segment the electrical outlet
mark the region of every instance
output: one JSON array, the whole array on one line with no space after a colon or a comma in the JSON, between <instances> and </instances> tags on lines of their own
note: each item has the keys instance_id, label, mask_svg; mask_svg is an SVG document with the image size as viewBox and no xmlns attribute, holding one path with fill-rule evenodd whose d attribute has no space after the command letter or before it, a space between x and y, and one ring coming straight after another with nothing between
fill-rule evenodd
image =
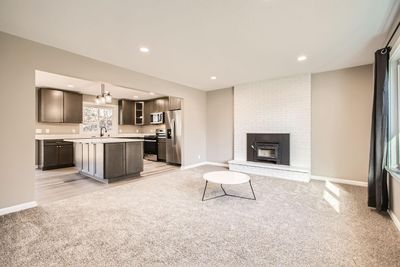
<instances>
[{"instance_id":1,"label":"electrical outlet","mask_svg":"<svg viewBox=\"0 0 400 267\"><path fill-rule=\"evenodd\" d=\"M139 133L139 130L137 128L136 133Z\"/></svg>"},{"instance_id":2,"label":"electrical outlet","mask_svg":"<svg viewBox=\"0 0 400 267\"><path fill-rule=\"evenodd\" d=\"M76 133L76 130L74 129L72 129L72 133Z\"/></svg>"},{"instance_id":3,"label":"electrical outlet","mask_svg":"<svg viewBox=\"0 0 400 267\"><path fill-rule=\"evenodd\" d=\"M119 133L122 133L122 129L119 129Z\"/></svg>"},{"instance_id":4,"label":"electrical outlet","mask_svg":"<svg viewBox=\"0 0 400 267\"><path fill-rule=\"evenodd\" d=\"M39 134L43 133L42 132L42 129L36 129L36 133Z\"/></svg>"},{"instance_id":5,"label":"electrical outlet","mask_svg":"<svg viewBox=\"0 0 400 267\"><path fill-rule=\"evenodd\" d=\"M47 134L50 133L50 129L45 129L45 133Z\"/></svg>"}]
</instances>

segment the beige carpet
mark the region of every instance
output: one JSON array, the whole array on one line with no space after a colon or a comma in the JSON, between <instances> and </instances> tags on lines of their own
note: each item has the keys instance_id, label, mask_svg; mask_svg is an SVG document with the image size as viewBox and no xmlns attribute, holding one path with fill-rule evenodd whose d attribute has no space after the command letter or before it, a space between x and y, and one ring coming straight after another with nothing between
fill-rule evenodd
<instances>
[{"instance_id":1,"label":"beige carpet","mask_svg":"<svg viewBox=\"0 0 400 267\"><path fill-rule=\"evenodd\" d=\"M203 202L201 198L204 182L201 178L203 172L220 168L205 166L199 168L143 178L135 182L56 202L38 208L0 217L0 266L48 266L53 265L86 266L191 265L235 265L294 266L400 266L400 235L389 218L378 214L366 207L366 188L328 184L314 181L308 184L255 176L252 179L257 201L225 197ZM248 185L226 187L233 193L250 194ZM221 191L216 184L209 187L208 197Z\"/></svg>"}]
</instances>

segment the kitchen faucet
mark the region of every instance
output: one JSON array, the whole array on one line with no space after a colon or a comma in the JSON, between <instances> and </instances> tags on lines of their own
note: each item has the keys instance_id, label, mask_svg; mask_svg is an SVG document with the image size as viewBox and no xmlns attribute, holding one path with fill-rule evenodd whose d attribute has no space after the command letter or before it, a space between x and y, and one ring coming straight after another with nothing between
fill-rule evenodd
<instances>
[{"instance_id":1,"label":"kitchen faucet","mask_svg":"<svg viewBox=\"0 0 400 267\"><path fill-rule=\"evenodd\" d=\"M107 128L105 126L101 126L100 129L100 137L103 137L106 132L107 134ZM103 134L103 128L105 130Z\"/></svg>"}]
</instances>

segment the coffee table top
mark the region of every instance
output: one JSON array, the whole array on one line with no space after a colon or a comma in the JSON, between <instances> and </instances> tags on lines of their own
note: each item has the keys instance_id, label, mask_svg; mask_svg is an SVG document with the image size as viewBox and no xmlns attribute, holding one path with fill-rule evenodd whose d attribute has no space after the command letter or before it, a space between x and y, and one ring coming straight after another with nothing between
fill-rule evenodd
<instances>
[{"instance_id":1,"label":"coffee table top","mask_svg":"<svg viewBox=\"0 0 400 267\"><path fill-rule=\"evenodd\" d=\"M237 172L229 171L212 171L214 172L209 172L204 174L203 177L206 181L219 184L240 184L245 183L250 181L250 177L246 174Z\"/></svg>"}]
</instances>

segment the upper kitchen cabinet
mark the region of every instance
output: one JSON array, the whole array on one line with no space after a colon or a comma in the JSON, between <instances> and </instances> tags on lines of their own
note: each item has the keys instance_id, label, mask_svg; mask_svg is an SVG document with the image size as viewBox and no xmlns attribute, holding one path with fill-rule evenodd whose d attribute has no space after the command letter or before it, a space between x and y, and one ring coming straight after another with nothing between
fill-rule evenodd
<instances>
[{"instance_id":1,"label":"upper kitchen cabinet","mask_svg":"<svg viewBox=\"0 0 400 267\"><path fill-rule=\"evenodd\" d=\"M82 119L83 109L83 98L82 94L72 92L68 92L64 91L63 98L63 122L66 123L82 123L83 117Z\"/></svg>"},{"instance_id":2,"label":"upper kitchen cabinet","mask_svg":"<svg viewBox=\"0 0 400 267\"><path fill-rule=\"evenodd\" d=\"M135 102L135 125L144 125L144 110L145 112L144 102L140 101L142 102Z\"/></svg>"},{"instance_id":3,"label":"upper kitchen cabinet","mask_svg":"<svg viewBox=\"0 0 400 267\"><path fill-rule=\"evenodd\" d=\"M131 100L127 100L123 99L118 101L119 113L119 124L122 125L133 125L135 124L134 107L134 102Z\"/></svg>"},{"instance_id":4,"label":"upper kitchen cabinet","mask_svg":"<svg viewBox=\"0 0 400 267\"><path fill-rule=\"evenodd\" d=\"M38 121L46 123L82 123L82 95L77 93L62 91L62 90L47 88L40 88L38 92Z\"/></svg>"},{"instance_id":5,"label":"upper kitchen cabinet","mask_svg":"<svg viewBox=\"0 0 400 267\"><path fill-rule=\"evenodd\" d=\"M159 98L154 100L153 112L163 112L168 110L168 98Z\"/></svg>"},{"instance_id":6,"label":"upper kitchen cabinet","mask_svg":"<svg viewBox=\"0 0 400 267\"><path fill-rule=\"evenodd\" d=\"M145 102L144 103L144 124L149 126L151 118L150 114L153 112L154 112L154 100L150 100Z\"/></svg>"},{"instance_id":7,"label":"upper kitchen cabinet","mask_svg":"<svg viewBox=\"0 0 400 267\"><path fill-rule=\"evenodd\" d=\"M169 97L168 110L180 110L181 108L181 102L182 102L181 98L175 97Z\"/></svg>"},{"instance_id":8,"label":"upper kitchen cabinet","mask_svg":"<svg viewBox=\"0 0 400 267\"><path fill-rule=\"evenodd\" d=\"M45 88L41 88L38 92L38 122L59 123L63 123L63 91Z\"/></svg>"}]
</instances>

